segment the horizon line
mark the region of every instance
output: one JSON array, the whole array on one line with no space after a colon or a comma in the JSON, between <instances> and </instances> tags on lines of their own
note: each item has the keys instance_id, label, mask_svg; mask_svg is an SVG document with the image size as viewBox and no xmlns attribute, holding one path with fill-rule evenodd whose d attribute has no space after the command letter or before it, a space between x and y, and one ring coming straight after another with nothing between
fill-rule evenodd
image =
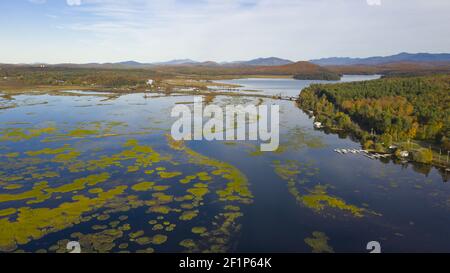
<instances>
[{"instance_id":1,"label":"horizon line","mask_svg":"<svg viewBox=\"0 0 450 273\"><path fill-rule=\"evenodd\" d=\"M161 64L178 61L189 61L200 64L202 63L213 62L219 64L230 64L242 62L247 62L256 60L261 59L268 59L273 58L280 59L288 61L295 63L300 62L309 62L319 60L335 58L361 59L376 58L381 58L394 56L404 54L416 55L420 54L439 55L450 55L450 51L448 52L409 52L403 51L398 53L389 55L373 55L357 57L339 56L334 56L315 58L307 60L303 59L296 61L292 60L294 59L273 56L267 57L257 57L252 59L229 61L218 61L210 60L200 61L189 58L176 58L163 61L153 61L149 62L145 61L138 61L135 59L124 59L115 61L101 62L97 61L85 62L69 62L71 61L54 63L50 62L22 62L18 63L12 62L0 62L0 64L23 65L56 65L71 64L80 65L97 64L101 65L110 64L117 64L129 62L134 62L145 65L154 65Z\"/></svg>"}]
</instances>

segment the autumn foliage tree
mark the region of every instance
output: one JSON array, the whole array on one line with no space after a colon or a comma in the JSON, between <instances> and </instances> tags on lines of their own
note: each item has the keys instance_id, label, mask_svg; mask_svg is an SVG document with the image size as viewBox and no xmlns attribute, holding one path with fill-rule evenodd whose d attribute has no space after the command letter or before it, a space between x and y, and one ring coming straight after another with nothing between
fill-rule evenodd
<instances>
[{"instance_id":1,"label":"autumn foliage tree","mask_svg":"<svg viewBox=\"0 0 450 273\"><path fill-rule=\"evenodd\" d=\"M388 146L395 142L400 142L414 139L440 145L444 150L449 150L450 128L450 75L439 75L435 76L400 78L389 78L371 81L347 83L313 85L302 91L298 102L302 108L313 110L318 118L325 124L350 131L360 138L368 133L376 135L375 142Z\"/></svg>"}]
</instances>

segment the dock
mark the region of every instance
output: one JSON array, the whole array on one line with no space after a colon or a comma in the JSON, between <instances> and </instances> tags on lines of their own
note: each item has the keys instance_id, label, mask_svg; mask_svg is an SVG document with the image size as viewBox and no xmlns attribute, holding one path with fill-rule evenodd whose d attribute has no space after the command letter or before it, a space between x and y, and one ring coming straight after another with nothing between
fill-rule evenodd
<instances>
[{"instance_id":1,"label":"dock","mask_svg":"<svg viewBox=\"0 0 450 273\"><path fill-rule=\"evenodd\" d=\"M367 150L359 149L355 149L349 148L351 149L334 149L335 152L341 154L341 155L354 154L361 154L366 157L373 160L384 158L388 158L392 156L392 154L387 154L371 153Z\"/></svg>"}]
</instances>

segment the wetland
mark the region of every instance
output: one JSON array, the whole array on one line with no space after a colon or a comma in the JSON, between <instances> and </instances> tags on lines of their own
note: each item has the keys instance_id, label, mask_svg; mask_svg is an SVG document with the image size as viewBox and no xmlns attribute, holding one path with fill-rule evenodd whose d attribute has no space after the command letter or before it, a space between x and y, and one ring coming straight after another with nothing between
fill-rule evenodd
<instances>
[{"instance_id":1,"label":"wetland","mask_svg":"<svg viewBox=\"0 0 450 273\"><path fill-rule=\"evenodd\" d=\"M220 80L205 96L205 102L223 106L231 104L280 105L280 148L273 152L261 152L259 141L197 141L181 142L171 139L170 130L174 120L169 116L174 105L194 103L193 94L174 91L170 93L110 93L106 90L85 90L45 91L10 94L0 93L0 252L67 252L66 246L69 241L79 241L83 252L151 253L156 252L294 252L318 253L333 252L367 252L366 243L379 240L385 252L450 252L450 239L447 235L450 224L450 194L447 173L427 165L397 162L389 157L375 160L356 154L343 156L333 151L341 148L360 149L361 145L349 136L314 129L313 119L300 109L294 101L277 100L271 96L298 96L301 90L318 81L263 78ZM341 81L375 80L378 76L344 76ZM239 96L227 95L227 92L239 93Z\"/></svg>"}]
</instances>

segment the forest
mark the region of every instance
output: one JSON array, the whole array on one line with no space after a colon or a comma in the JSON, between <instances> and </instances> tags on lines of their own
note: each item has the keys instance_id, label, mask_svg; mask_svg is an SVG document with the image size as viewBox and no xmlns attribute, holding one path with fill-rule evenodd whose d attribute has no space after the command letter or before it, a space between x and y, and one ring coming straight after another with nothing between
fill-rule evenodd
<instances>
[{"instance_id":1,"label":"forest","mask_svg":"<svg viewBox=\"0 0 450 273\"><path fill-rule=\"evenodd\" d=\"M144 85L150 77L155 77L156 72L148 70L105 69L72 68L52 67L13 66L0 67L0 74L1 80L0 84L5 86L12 85L37 86L41 85L50 86L89 86L96 85L109 88L115 88L127 86L131 86Z\"/></svg>"},{"instance_id":2,"label":"forest","mask_svg":"<svg viewBox=\"0 0 450 273\"><path fill-rule=\"evenodd\" d=\"M136 68L132 68L125 65L113 65L89 64L83 65L71 64L49 65L5 65L0 64L0 88L6 90L16 87L59 86L93 86L107 88L138 88L144 86L149 79L188 78L200 78L204 80L222 78L252 76L273 76L294 77L298 79L335 80L340 80L340 75L314 64L307 62L298 62L292 64L277 66L237 66L229 67L211 64L162 66L154 65Z\"/></svg>"},{"instance_id":3,"label":"forest","mask_svg":"<svg viewBox=\"0 0 450 273\"><path fill-rule=\"evenodd\" d=\"M416 161L427 163L433 161L433 151L447 154L450 148L450 75L435 75L431 76L400 78L387 78L371 81L348 83L314 85L302 91L298 101L300 107L306 110L313 111L317 119L330 129L349 131L360 140L365 148L381 152L387 151L390 147L399 146L403 149L410 149Z\"/></svg>"}]
</instances>

